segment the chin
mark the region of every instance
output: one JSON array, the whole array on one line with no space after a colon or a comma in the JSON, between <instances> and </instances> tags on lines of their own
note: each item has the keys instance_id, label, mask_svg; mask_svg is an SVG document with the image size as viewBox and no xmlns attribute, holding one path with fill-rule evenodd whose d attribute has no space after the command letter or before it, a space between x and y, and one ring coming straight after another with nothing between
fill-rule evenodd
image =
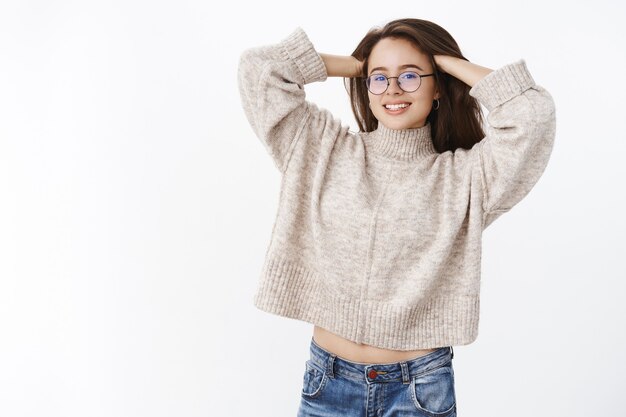
<instances>
[{"instance_id":1,"label":"chin","mask_svg":"<svg viewBox=\"0 0 626 417\"><path fill-rule=\"evenodd\" d=\"M420 127L424 126L427 122L427 120L422 120L421 116L415 116L408 114L402 115L407 117L392 116L382 113L378 119L384 126L390 129L398 130L405 129Z\"/></svg>"},{"instance_id":2,"label":"chin","mask_svg":"<svg viewBox=\"0 0 626 417\"><path fill-rule=\"evenodd\" d=\"M413 128L418 125L416 121L404 121L398 120L384 121L384 119L382 123L387 127L387 128L397 130Z\"/></svg>"}]
</instances>

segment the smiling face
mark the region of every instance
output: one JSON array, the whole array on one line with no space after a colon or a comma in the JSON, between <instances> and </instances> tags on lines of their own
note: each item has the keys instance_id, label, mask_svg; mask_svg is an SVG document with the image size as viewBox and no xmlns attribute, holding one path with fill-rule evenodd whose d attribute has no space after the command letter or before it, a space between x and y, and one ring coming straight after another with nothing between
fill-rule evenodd
<instances>
[{"instance_id":1,"label":"smiling face","mask_svg":"<svg viewBox=\"0 0 626 417\"><path fill-rule=\"evenodd\" d=\"M434 76L422 78L420 87L415 92L406 92L399 87L396 78L390 79L388 88L383 94L377 95L368 91L370 107L377 120L385 126L391 129L402 129L422 127L426 124L426 119L432 108L433 100L439 98ZM368 76L375 74L382 74L388 77L396 77L406 71L411 71L421 74L430 74L434 72L428 56L421 51L408 40L400 38L383 38L373 48L368 61ZM407 107L389 109L389 105L399 105Z\"/></svg>"}]
</instances>

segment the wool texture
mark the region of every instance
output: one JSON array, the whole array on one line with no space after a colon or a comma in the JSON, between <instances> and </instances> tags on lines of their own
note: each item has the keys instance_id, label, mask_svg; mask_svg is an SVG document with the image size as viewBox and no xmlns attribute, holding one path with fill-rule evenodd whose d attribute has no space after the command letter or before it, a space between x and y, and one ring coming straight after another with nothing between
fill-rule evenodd
<instances>
[{"instance_id":1,"label":"wool texture","mask_svg":"<svg viewBox=\"0 0 626 417\"><path fill-rule=\"evenodd\" d=\"M238 82L242 106L252 129L270 155L282 178L277 214L253 302L257 308L270 313L315 324L352 341L385 349L410 350L469 344L477 338L479 321L482 233L496 218L508 211L530 192L546 168L555 140L555 107L551 95L534 81L523 59L496 69L475 84L469 92L488 110L485 137L471 148L439 153L433 147L430 124L417 128L393 130L380 123L373 132L353 132L327 110L306 99L304 85L327 80L326 66L304 30L299 26L279 43L245 49L239 59Z\"/></svg>"}]
</instances>

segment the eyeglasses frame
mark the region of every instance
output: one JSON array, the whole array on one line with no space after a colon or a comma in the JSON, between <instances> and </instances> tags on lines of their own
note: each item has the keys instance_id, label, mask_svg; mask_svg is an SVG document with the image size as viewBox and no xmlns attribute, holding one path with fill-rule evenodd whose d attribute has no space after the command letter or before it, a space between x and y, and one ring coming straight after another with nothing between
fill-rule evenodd
<instances>
[{"instance_id":1,"label":"eyeglasses frame","mask_svg":"<svg viewBox=\"0 0 626 417\"><path fill-rule=\"evenodd\" d=\"M420 83L416 89L411 91L405 90L399 82L397 81L398 86L402 91L410 93L417 91L421 87L422 83L422 77L427 77L436 75L434 73L426 74L422 75L414 71L403 71L399 76L395 77L388 77L383 74L371 74L363 80L367 90L371 93L375 95L381 95L385 93L388 89L390 84L390 79L397 79L404 74L409 73L417 74L420 79ZM372 75L381 75L386 78L387 82L387 86L383 92L379 93L373 93L367 84L367 82Z\"/></svg>"}]
</instances>

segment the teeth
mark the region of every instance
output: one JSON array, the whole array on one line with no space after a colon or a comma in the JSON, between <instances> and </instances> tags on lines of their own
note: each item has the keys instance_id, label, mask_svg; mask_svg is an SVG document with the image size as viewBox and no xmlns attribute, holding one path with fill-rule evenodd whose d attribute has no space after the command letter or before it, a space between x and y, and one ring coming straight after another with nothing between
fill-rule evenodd
<instances>
[{"instance_id":1,"label":"teeth","mask_svg":"<svg viewBox=\"0 0 626 417\"><path fill-rule=\"evenodd\" d=\"M386 105L384 106L388 109L394 110L396 109L408 107L408 104L404 103L400 104L394 104Z\"/></svg>"}]
</instances>

